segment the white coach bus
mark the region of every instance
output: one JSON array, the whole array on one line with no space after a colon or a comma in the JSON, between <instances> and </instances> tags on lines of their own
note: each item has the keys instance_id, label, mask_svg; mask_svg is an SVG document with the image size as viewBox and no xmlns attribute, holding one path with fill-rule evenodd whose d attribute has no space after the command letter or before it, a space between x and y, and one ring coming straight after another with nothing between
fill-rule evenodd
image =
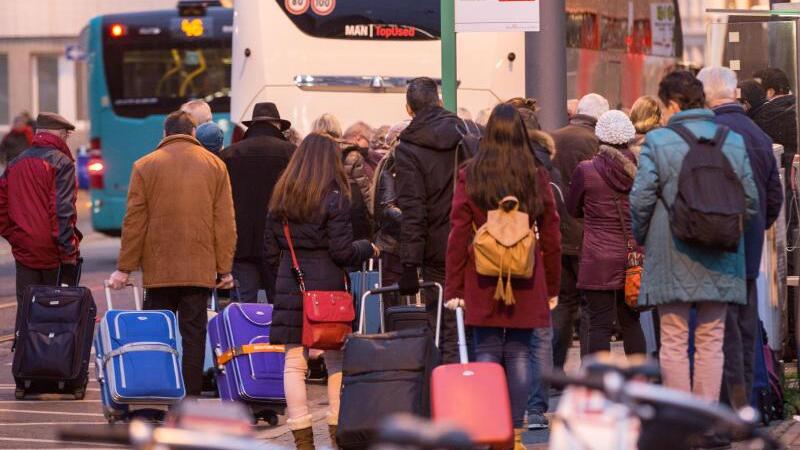
<instances>
[{"instance_id":1,"label":"white coach bus","mask_svg":"<svg viewBox=\"0 0 800 450\"><path fill-rule=\"evenodd\" d=\"M234 18L231 118L237 124L249 118L254 104L263 101L275 102L284 117L291 121L300 133L306 133L315 117L327 112L334 113L345 127L360 119L373 126L395 123L406 118L404 94L407 82L421 75L440 79L440 0L236 0ZM604 92L615 106L629 106L638 94L651 93L667 67L673 65L682 52L679 15L674 0L647 0L599 2L586 0L567 0L568 95L573 98L592 91ZM458 103L474 116L500 101L523 95L525 90L524 33L466 33L458 35Z\"/></svg>"}]
</instances>

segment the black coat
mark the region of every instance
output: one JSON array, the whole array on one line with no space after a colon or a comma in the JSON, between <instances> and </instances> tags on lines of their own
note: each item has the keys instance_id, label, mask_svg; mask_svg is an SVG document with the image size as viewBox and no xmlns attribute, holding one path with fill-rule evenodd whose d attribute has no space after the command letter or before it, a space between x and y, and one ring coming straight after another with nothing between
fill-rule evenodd
<instances>
[{"instance_id":1,"label":"black coat","mask_svg":"<svg viewBox=\"0 0 800 450\"><path fill-rule=\"evenodd\" d=\"M797 127L796 123L797 117L796 97L793 95L789 95L780 97L751 109L748 114L755 123L770 136L775 143L781 144L784 148L784 153L782 159L784 169L790 170L792 161L794 156L797 152Z\"/></svg>"},{"instance_id":2,"label":"black coat","mask_svg":"<svg viewBox=\"0 0 800 450\"><path fill-rule=\"evenodd\" d=\"M243 139L220 152L221 159L225 162L230 176L236 217L237 241L235 260L259 263L262 257L262 245L264 238L265 220L272 191L280 176L287 166L295 146L287 141L279 130L270 124L256 121L247 131Z\"/></svg>"},{"instance_id":3,"label":"black coat","mask_svg":"<svg viewBox=\"0 0 800 450\"><path fill-rule=\"evenodd\" d=\"M345 289L346 266L359 266L370 258L373 252L370 242L366 240L354 241L349 202L343 198L338 190L331 190L324 199L325 209L316 220L308 223L289 223L293 243L304 278L306 289L332 291ZM291 271L292 264L288 246L284 235L282 221L269 215L266 224L264 244L264 257L274 276L269 280L268 295L273 301L274 309L270 334L270 342L276 344L301 344L303 316L302 295Z\"/></svg>"},{"instance_id":4,"label":"black coat","mask_svg":"<svg viewBox=\"0 0 800 450\"><path fill-rule=\"evenodd\" d=\"M393 254L398 254L402 213L397 204L396 173L395 155L393 150L385 156L379 165L375 175L377 179L374 196L374 203L373 207L376 231L375 239L382 251Z\"/></svg>"},{"instance_id":5,"label":"black coat","mask_svg":"<svg viewBox=\"0 0 800 450\"><path fill-rule=\"evenodd\" d=\"M462 137L457 127L463 127L462 121L454 114L440 107L432 107L418 113L400 136L400 142L395 152L396 170L397 204L402 213L400 241L401 258L404 265L444 268L450 225L449 219L454 188L453 181L456 164L456 150Z\"/></svg>"},{"instance_id":6,"label":"black coat","mask_svg":"<svg viewBox=\"0 0 800 450\"><path fill-rule=\"evenodd\" d=\"M557 152L553 161L554 165L558 168L561 174L561 183L563 187L569 187L572 175L580 162L591 159L597 152L599 148L599 140L595 134L596 119L583 115L576 115L570 121L569 125L552 132ZM564 255L576 256L580 254L583 240L583 226L581 221L567 214L561 217L562 249Z\"/></svg>"}]
</instances>

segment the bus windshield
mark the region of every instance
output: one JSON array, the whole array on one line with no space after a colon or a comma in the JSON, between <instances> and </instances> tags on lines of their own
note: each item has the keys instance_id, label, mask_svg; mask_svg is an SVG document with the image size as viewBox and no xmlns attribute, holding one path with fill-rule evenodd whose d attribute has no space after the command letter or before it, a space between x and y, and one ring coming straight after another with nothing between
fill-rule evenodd
<instances>
[{"instance_id":1,"label":"bus windshield","mask_svg":"<svg viewBox=\"0 0 800 450\"><path fill-rule=\"evenodd\" d=\"M401 5L395 2L368 0L353 0L336 2L332 0L313 2L302 0L275 0L294 24L304 33L314 37L321 38L367 40L434 40L440 38L440 2L431 0L405 0ZM311 8L308 3L313 3Z\"/></svg>"},{"instance_id":2,"label":"bus windshield","mask_svg":"<svg viewBox=\"0 0 800 450\"><path fill-rule=\"evenodd\" d=\"M166 114L175 110L188 99L200 98L209 102L213 110L219 112L230 112L231 61L231 42L209 41L188 43L181 42L156 44L150 43L143 44L107 45L105 51L105 67L112 109L120 116L139 117L156 114Z\"/></svg>"}]
</instances>

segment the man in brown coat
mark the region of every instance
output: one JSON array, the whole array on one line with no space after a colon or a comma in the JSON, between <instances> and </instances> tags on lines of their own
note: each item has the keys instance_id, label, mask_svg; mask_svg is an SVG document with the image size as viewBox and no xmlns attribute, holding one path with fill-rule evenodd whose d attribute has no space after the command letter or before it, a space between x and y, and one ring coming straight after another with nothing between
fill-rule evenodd
<instances>
[{"instance_id":1,"label":"man in brown coat","mask_svg":"<svg viewBox=\"0 0 800 450\"><path fill-rule=\"evenodd\" d=\"M188 395L199 396L201 392L207 322L206 309L211 287L228 288L234 283L231 273L236 241L236 231L230 181L225 165L220 159L204 149L196 139L194 123L186 113L178 111L169 115L165 121L165 137L153 152L134 163L129 189L126 214L123 222L121 247L117 270L110 276L113 289L123 289L131 272L141 269L146 292L145 309L167 309L178 313L180 330L183 341L183 375Z\"/></svg>"},{"instance_id":2,"label":"man in brown coat","mask_svg":"<svg viewBox=\"0 0 800 450\"><path fill-rule=\"evenodd\" d=\"M588 319L581 306L583 301L581 293L577 288L579 261L583 240L583 227L582 222L568 215L562 215L561 220L562 252L562 268L561 287L558 304L552 312L554 365L558 369L563 370L568 350L572 343L574 319L580 313L580 322L579 335L581 339L581 354L586 353L588 342L586 335L588 331ZM597 93L589 93L577 102L576 113L571 117L568 125L552 132L557 152L553 162L561 173L562 186L566 197L574 170L581 162L592 158L599 150L599 141L595 134L595 126L599 117L609 110L609 102Z\"/></svg>"}]
</instances>

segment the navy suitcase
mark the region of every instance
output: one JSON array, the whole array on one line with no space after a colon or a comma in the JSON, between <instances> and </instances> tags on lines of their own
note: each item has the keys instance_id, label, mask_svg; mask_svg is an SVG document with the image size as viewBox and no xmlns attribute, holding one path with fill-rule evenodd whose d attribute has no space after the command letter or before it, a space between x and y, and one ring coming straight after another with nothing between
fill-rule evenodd
<instances>
[{"instance_id":1,"label":"navy suitcase","mask_svg":"<svg viewBox=\"0 0 800 450\"><path fill-rule=\"evenodd\" d=\"M418 328L378 334L365 334L363 319L356 334L349 335L344 345L342 393L337 438L338 447L345 449L359 449L368 448L375 438L378 427L383 420L396 413L409 413L428 417L430 410L430 380L432 370L439 362L438 341L438 325L435 339L427 329ZM399 288L394 285L369 291L363 293L362 310L367 297L397 292ZM435 283L422 283L423 287L438 289L439 295L439 323L441 319L442 287Z\"/></svg>"},{"instance_id":2,"label":"navy suitcase","mask_svg":"<svg viewBox=\"0 0 800 450\"><path fill-rule=\"evenodd\" d=\"M354 298L355 308L357 312L356 323L360 323L361 303L363 294L370 289L382 286L381 267L381 263L378 259L378 268L374 271L374 263L372 259L369 262L364 264L362 270L357 272L351 272L349 275L352 293ZM374 295L369 297L365 310L366 319L365 324L366 333L376 333L381 332L384 328L383 319L381 313L381 306L377 300L380 296Z\"/></svg>"},{"instance_id":3,"label":"navy suitcase","mask_svg":"<svg viewBox=\"0 0 800 450\"><path fill-rule=\"evenodd\" d=\"M90 290L83 287L45 286L31 286L26 293L19 316L21 320L15 338L12 371L16 384L15 397L22 400L27 394L56 393L72 395L78 400L84 397L88 381L88 372L96 315L96 306ZM80 260L78 266L78 284L80 273Z\"/></svg>"},{"instance_id":4,"label":"navy suitcase","mask_svg":"<svg viewBox=\"0 0 800 450\"><path fill-rule=\"evenodd\" d=\"M105 417L110 423L129 420L135 415L151 415L160 420L168 407L177 403L185 397L185 387L183 381L178 346L177 320L173 312L166 310L141 311L141 302L138 289L130 281L129 286L133 288L136 310L115 310L112 305L109 281L105 282L105 292L109 309L102 320L95 338L95 349L97 378L101 388L101 398Z\"/></svg>"}]
</instances>

